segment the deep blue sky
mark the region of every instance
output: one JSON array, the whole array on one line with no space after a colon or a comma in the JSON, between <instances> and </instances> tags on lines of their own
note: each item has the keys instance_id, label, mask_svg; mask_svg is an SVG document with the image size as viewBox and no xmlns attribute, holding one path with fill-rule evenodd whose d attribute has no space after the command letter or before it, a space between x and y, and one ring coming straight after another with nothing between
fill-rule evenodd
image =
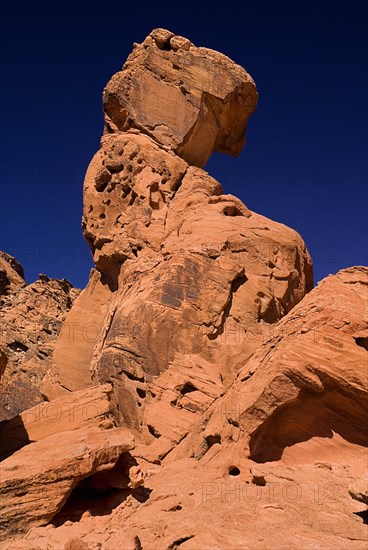
<instances>
[{"instance_id":1,"label":"deep blue sky","mask_svg":"<svg viewBox=\"0 0 368 550\"><path fill-rule=\"evenodd\" d=\"M14 0L1 6L1 143L0 248L16 256L22 263L30 283L40 273L67 278L77 286L84 287L92 264L88 248L81 235L82 185L85 171L92 156L98 148L103 125L101 102L102 89L111 76L120 69L135 42L141 42L152 28L160 26L190 38L195 44L219 50L246 68L256 81L260 96L258 108L249 125L247 146L238 159L215 154L206 169L223 184L226 191L240 197L249 208L294 228L303 236L314 260L316 281L342 267L367 263L367 84L365 27L367 2L318 0L217 2L203 0L179 2L102 0L21 2Z\"/></svg>"}]
</instances>

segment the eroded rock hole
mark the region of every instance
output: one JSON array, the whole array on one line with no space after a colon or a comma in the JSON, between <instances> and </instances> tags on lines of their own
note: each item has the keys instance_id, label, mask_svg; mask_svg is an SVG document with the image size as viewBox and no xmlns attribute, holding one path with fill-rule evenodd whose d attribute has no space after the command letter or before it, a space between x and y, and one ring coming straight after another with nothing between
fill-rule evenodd
<instances>
[{"instance_id":1,"label":"eroded rock hole","mask_svg":"<svg viewBox=\"0 0 368 550\"><path fill-rule=\"evenodd\" d=\"M150 497L151 491L153 490L143 486L138 487L138 488L131 491L131 494L138 502L143 503L147 501Z\"/></svg>"},{"instance_id":2,"label":"eroded rock hole","mask_svg":"<svg viewBox=\"0 0 368 550\"><path fill-rule=\"evenodd\" d=\"M228 418L227 420L230 425L234 425L233 426L238 428L239 427L239 423L238 421L231 418ZM241 381L243 381L242 379Z\"/></svg>"},{"instance_id":3,"label":"eroded rock hole","mask_svg":"<svg viewBox=\"0 0 368 550\"><path fill-rule=\"evenodd\" d=\"M247 278L245 274L241 274L233 281L232 286L232 293L236 293L239 288L244 284L246 283L248 279Z\"/></svg>"},{"instance_id":4,"label":"eroded rock hole","mask_svg":"<svg viewBox=\"0 0 368 550\"><path fill-rule=\"evenodd\" d=\"M210 435L205 437L205 439L208 449L212 447L215 444L220 444L221 442L221 438L220 434L213 434L215 435Z\"/></svg>"},{"instance_id":5,"label":"eroded rock hole","mask_svg":"<svg viewBox=\"0 0 368 550\"><path fill-rule=\"evenodd\" d=\"M123 182L121 185L121 190L122 188L123 193L125 196L130 193L131 189L131 188L127 183ZM125 177L124 179L126 179Z\"/></svg>"},{"instance_id":6,"label":"eroded rock hole","mask_svg":"<svg viewBox=\"0 0 368 550\"><path fill-rule=\"evenodd\" d=\"M78 522L86 512L92 516L105 516L111 514L114 509L123 503L130 495L140 503L146 502L149 498L152 490L142 486L136 489L126 488L122 489L106 488L105 490L87 489L83 484L84 480L77 485L68 498L62 508L52 520L52 524L57 527L64 524L68 521Z\"/></svg>"},{"instance_id":7,"label":"eroded rock hole","mask_svg":"<svg viewBox=\"0 0 368 550\"><path fill-rule=\"evenodd\" d=\"M134 381L143 382L145 381L143 377L138 376L136 373L126 370L126 368L121 368L121 370L117 373L119 374L123 374L129 379ZM120 363L118 362L117 366L116 364L115 366L120 367Z\"/></svg>"},{"instance_id":8,"label":"eroded rock hole","mask_svg":"<svg viewBox=\"0 0 368 550\"><path fill-rule=\"evenodd\" d=\"M131 197L130 202L129 200L129 205L131 206L133 205L135 201L138 196L138 194L132 190Z\"/></svg>"},{"instance_id":9,"label":"eroded rock hole","mask_svg":"<svg viewBox=\"0 0 368 550\"><path fill-rule=\"evenodd\" d=\"M234 466L233 466L229 468L229 472L228 472L230 476L237 476L241 474L239 473L241 473L239 468Z\"/></svg>"},{"instance_id":10,"label":"eroded rock hole","mask_svg":"<svg viewBox=\"0 0 368 550\"><path fill-rule=\"evenodd\" d=\"M258 476L254 475L252 479L252 483L258 486L266 486L266 481L264 477L265 476Z\"/></svg>"},{"instance_id":11,"label":"eroded rock hole","mask_svg":"<svg viewBox=\"0 0 368 550\"><path fill-rule=\"evenodd\" d=\"M96 190L99 192L103 192L106 188L108 184L108 182L104 183L98 183L96 180Z\"/></svg>"},{"instance_id":12,"label":"eroded rock hole","mask_svg":"<svg viewBox=\"0 0 368 550\"><path fill-rule=\"evenodd\" d=\"M87 513L92 516L101 516L110 514L112 510L122 503L132 492L128 489L118 491L113 489L98 490L90 489L83 486L83 479L74 489L66 501L63 507L53 519L52 524L57 527L64 524L67 521L79 522L83 515Z\"/></svg>"},{"instance_id":13,"label":"eroded rock hole","mask_svg":"<svg viewBox=\"0 0 368 550\"><path fill-rule=\"evenodd\" d=\"M143 399L146 397L146 391L140 388L136 388L136 391L139 397Z\"/></svg>"},{"instance_id":14,"label":"eroded rock hole","mask_svg":"<svg viewBox=\"0 0 368 550\"><path fill-rule=\"evenodd\" d=\"M126 500L128 496L131 496L140 503L146 502L150 496L151 490L143 486L133 489L128 486L129 480L129 471L130 467L138 465L136 461L129 453L123 453L113 468L109 470L104 470L86 478L80 481L72 491L62 507L53 519L52 523L56 526L62 525L67 521L79 521L86 512L92 516L105 516L111 514L112 511Z\"/></svg>"},{"instance_id":15,"label":"eroded rock hole","mask_svg":"<svg viewBox=\"0 0 368 550\"><path fill-rule=\"evenodd\" d=\"M124 170L124 164L120 162L114 162L110 161L107 167L110 173L113 174L118 173Z\"/></svg>"},{"instance_id":16,"label":"eroded rock hole","mask_svg":"<svg viewBox=\"0 0 368 550\"><path fill-rule=\"evenodd\" d=\"M98 172L95 178L95 186L97 191L100 192L104 191L104 190L111 179L111 173L106 167L102 167Z\"/></svg>"},{"instance_id":17,"label":"eroded rock hole","mask_svg":"<svg viewBox=\"0 0 368 550\"><path fill-rule=\"evenodd\" d=\"M230 217L239 216L243 216L243 214L239 208L234 205L227 205L223 210L223 214L226 216L232 216Z\"/></svg>"},{"instance_id":18,"label":"eroded rock hole","mask_svg":"<svg viewBox=\"0 0 368 550\"><path fill-rule=\"evenodd\" d=\"M149 433L156 438L160 438L161 436L161 434L151 425L147 425Z\"/></svg>"},{"instance_id":19,"label":"eroded rock hole","mask_svg":"<svg viewBox=\"0 0 368 550\"><path fill-rule=\"evenodd\" d=\"M11 342L13 343L8 344L8 348L15 352L23 352L23 353L27 352L29 348L24 344L18 341Z\"/></svg>"},{"instance_id":20,"label":"eroded rock hole","mask_svg":"<svg viewBox=\"0 0 368 550\"><path fill-rule=\"evenodd\" d=\"M178 511L182 510L182 506L178 504L179 505L176 505L170 508L168 511Z\"/></svg>"},{"instance_id":21,"label":"eroded rock hole","mask_svg":"<svg viewBox=\"0 0 368 550\"><path fill-rule=\"evenodd\" d=\"M162 43L160 43L156 42L157 47L162 50L167 51L171 51L172 49L172 48L169 41Z\"/></svg>"},{"instance_id":22,"label":"eroded rock hole","mask_svg":"<svg viewBox=\"0 0 368 550\"><path fill-rule=\"evenodd\" d=\"M363 348L368 351L368 337L355 337L354 339L356 343L358 346Z\"/></svg>"},{"instance_id":23,"label":"eroded rock hole","mask_svg":"<svg viewBox=\"0 0 368 550\"><path fill-rule=\"evenodd\" d=\"M180 390L180 394L183 396L191 392L196 391L197 391L197 388L190 382L188 382L184 384L184 385Z\"/></svg>"}]
</instances>

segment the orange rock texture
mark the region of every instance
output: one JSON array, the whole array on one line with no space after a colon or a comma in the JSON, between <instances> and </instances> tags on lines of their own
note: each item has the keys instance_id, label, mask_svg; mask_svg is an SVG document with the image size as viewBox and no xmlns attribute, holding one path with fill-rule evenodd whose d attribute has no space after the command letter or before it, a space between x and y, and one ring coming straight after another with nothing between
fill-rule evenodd
<instances>
[{"instance_id":1,"label":"orange rock texture","mask_svg":"<svg viewBox=\"0 0 368 550\"><path fill-rule=\"evenodd\" d=\"M10 255L0 251L0 421L11 418L20 412L44 401L40 388L41 382L51 365L54 344L58 337L63 322L67 313L71 308L75 297L80 293L66 280L51 279L41 274L36 282L27 286L21 265Z\"/></svg>"},{"instance_id":2,"label":"orange rock texture","mask_svg":"<svg viewBox=\"0 0 368 550\"><path fill-rule=\"evenodd\" d=\"M141 45L137 43L122 69L108 83L103 94L105 127L100 148L91 161L84 182L83 232L96 263L87 286L79 295L66 281L41 280L26 288L20 264L5 254L0 257L1 314L12 329L11 339L1 341L0 372L7 385L8 412L0 426L2 438L0 492L3 505L0 548L77 550L270 549L366 549L368 488L367 470L368 382L367 378L368 306L368 267L352 266L326 278L313 289L312 260L301 237L292 229L251 211L203 169L213 151L238 155L244 145L246 124L256 107L258 95L254 81L245 70L220 53L193 45L189 40L162 29L154 29ZM24 309L35 292L46 303L47 323L58 323L50 339L37 339L34 356L47 344L51 348L46 363L34 358L31 368L9 340L27 347L31 332ZM21 408L17 403L17 382L31 379L38 396ZM38 310L31 330L41 335L46 319Z\"/></svg>"}]
</instances>

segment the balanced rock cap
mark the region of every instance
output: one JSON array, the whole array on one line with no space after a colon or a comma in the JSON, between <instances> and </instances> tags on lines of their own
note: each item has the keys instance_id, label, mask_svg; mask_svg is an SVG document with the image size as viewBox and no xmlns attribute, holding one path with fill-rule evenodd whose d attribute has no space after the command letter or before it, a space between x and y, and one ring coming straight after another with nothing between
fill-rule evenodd
<instances>
[{"instance_id":1,"label":"balanced rock cap","mask_svg":"<svg viewBox=\"0 0 368 550\"><path fill-rule=\"evenodd\" d=\"M135 128L148 135L161 145L172 150L190 165L203 167L214 150L237 157L244 145L247 121L256 108L258 96L256 86L250 75L240 66L221 53L206 48L194 46L189 40L164 29L154 29L141 45L135 44L134 49L121 70L112 77L104 90L103 101L106 133L125 132Z\"/></svg>"}]
</instances>

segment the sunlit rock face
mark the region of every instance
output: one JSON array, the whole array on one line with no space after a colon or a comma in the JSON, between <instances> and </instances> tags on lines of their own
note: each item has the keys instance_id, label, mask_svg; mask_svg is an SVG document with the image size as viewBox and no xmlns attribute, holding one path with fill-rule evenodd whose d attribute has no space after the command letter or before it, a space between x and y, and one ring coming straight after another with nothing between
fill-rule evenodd
<instances>
[{"instance_id":1,"label":"sunlit rock face","mask_svg":"<svg viewBox=\"0 0 368 550\"><path fill-rule=\"evenodd\" d=\"M91 248L100 279L98 284L110 292L98 322L99 330L92 354L80 369L83 359L72 367L60 367L60 383L70 389L80 389L89 377L91 383L114 381L117 404L123 422L138 430L143 420L148 382L168 369L178 354L195 356L218 365L224 383L229 384L260 341L265 332L297 303L312 286L312 271L310 258L303 241L295 231L252 212L235 196L224 194L221 184L200 167L215 150L237 155L243 146L246 122L256 106L257 94L255 84L245 70L221 54L194 46L188 41L161 29L153 31L143 43L135 48L121 71L111 79L104 91L105 130L100 149L92 159L85 178L83 226L85 236ZM87 311L94 296L87 290L85 297Z\"/></svg>"},{"instance_id":2,"label":"sunlit rock face","mask_svg":"<svg viewBox=\"0 0 368 550\"><path fill-rule=\"evenodd\" d=\"M244 69L219 52L194 46L190 41L163 29L155 29L141 44L137 45L120 72L115 74L105 88L103 98L106 132L126 132L133 128L150 136L159 144L172 150L191 165L203 167L214 150L238 156L244 144L246 124L249 117L255 109L258 97L254 81Z\"/></svg>"}]
</instances>

